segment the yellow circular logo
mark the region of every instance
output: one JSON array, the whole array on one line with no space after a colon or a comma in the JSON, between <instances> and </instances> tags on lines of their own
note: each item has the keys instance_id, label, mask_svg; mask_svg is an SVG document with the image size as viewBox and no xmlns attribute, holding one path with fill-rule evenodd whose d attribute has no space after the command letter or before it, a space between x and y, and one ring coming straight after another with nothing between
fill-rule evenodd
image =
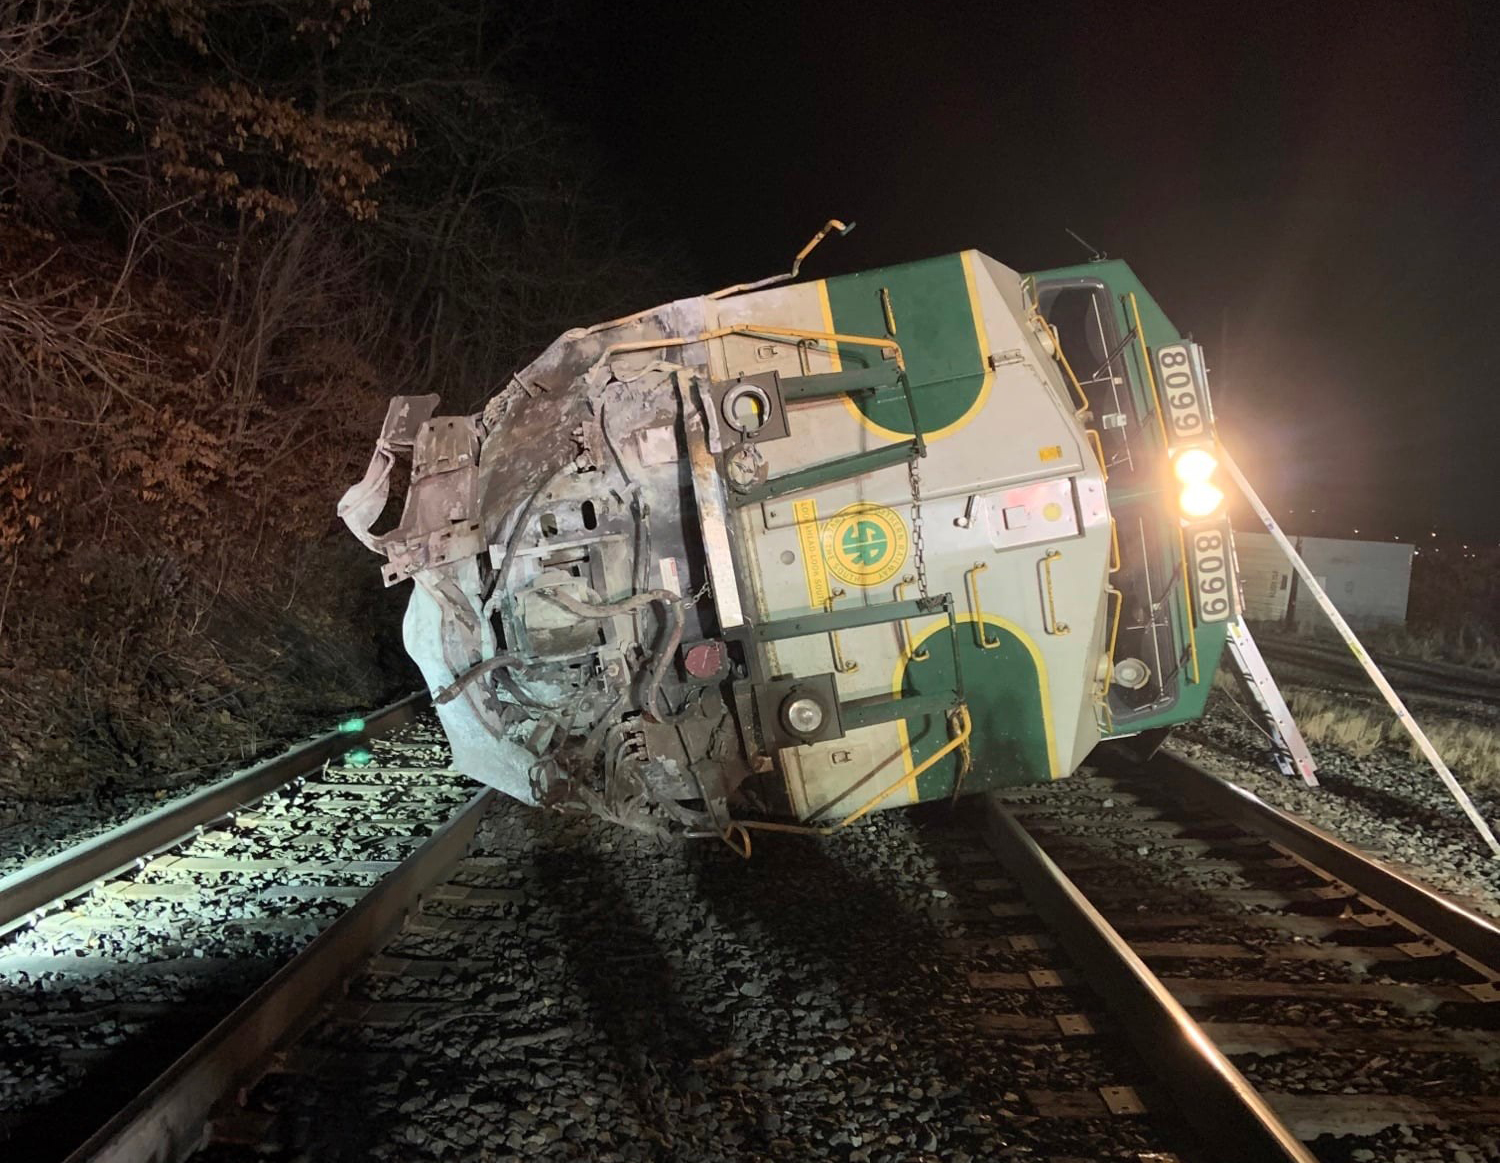
<instances>
[{"instance_id":1,"label":"yellow circular logo","mask_svg":"<svg viewBox=\"0 0 1500 1163\"><path fill-rule=\"evenodd\" d=\"M822 552L831 573L844 582L866 587L885 583L899 571L907 556L908 536L906 528L897 514L888 507L866 503L857 503L838 511L824 526L821 536Z\"/></svg>"}]
</instances>

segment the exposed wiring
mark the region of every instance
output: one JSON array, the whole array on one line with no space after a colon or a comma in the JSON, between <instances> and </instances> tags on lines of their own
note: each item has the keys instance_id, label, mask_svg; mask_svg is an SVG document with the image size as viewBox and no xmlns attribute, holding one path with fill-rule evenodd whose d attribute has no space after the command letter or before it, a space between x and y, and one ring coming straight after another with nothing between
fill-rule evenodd
<instances>
[{"instance_id":1,"label":"exposed wiring","mask_svg":"<svg viewBox=\"0 0 1500 1163\"><path fill-rule=\"evenodd\" d=\"M685 601L679 595L664 589L646 590L616 602L596 604L586 603L554 587L539 591L575 616L597 620L632 614L637 610L653 603L660 603L666 610L668 622L666 637L658 652L652 669L642 704L657 722L669 721L660 709L660 691L667 669L683 637L684 623L682 610Z\"/></svg>"},{"instance_id":2,"label":"exposed wiring","mask_svg":"<svg viewBox=\"0 0 1500 1163\"><path fill-rule=\"evenodd\" d=\"M443 705L455 699L468 684L499 667L510 667L518 661L513 655L502 653L485 660L458 675L452 682L433 695L433 702L438 705Z\"/></svg>"}]
</instances>

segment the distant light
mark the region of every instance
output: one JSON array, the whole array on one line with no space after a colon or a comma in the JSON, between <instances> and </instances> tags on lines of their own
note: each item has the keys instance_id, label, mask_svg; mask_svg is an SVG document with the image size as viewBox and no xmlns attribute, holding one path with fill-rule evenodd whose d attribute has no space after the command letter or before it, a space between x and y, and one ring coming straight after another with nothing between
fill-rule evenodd
<instances>
[{"instance_id":1,"label":"distant light","mask_svg":"<svg viewBox=\"0 0 1500 1163\"><path fill-rule=\"evenodd\" d=\"M1437 533L1435 531L1430 533L1430 537L1435 538L1437 537Z\"/></svg>"},{"instance_id":2,"label":"distant light","mask_svg":"<svg viewBox=\"0 0 1500 1163\"><path fill-rule=\"evenodd\" d=\"M338 724L337 731L341 733L357 733L362 732L365 728L366 722L364 718L360 717L355 717L343 721Z\"/></svg>"},{"instance_id":3,"label":"distant light","mask_svg":"<svg viewBox=\"0 0 1500 1163\"><path fill-rule=\"evenodd\" d=\"M366 749L356 749L348 752L344 755L343 760L346 764L353 766L364 766L370 764L373 760L373 755Z\"/></svg>"},{"instance_id":4,"label":"distant light","mask_svg":"<svg viewBox=\"0 0 1500 1163\"><path fill-rule=\"evenodd\" d=\"M1354 528L1353 531L1356 535L1357 534L1361 531L1357 528Z\"/></svg>"}]
</instances>

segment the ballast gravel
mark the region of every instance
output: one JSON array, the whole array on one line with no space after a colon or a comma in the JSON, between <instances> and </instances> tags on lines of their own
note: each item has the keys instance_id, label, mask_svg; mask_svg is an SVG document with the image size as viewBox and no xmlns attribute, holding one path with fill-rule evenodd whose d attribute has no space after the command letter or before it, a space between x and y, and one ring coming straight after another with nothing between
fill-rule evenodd
<instances>
[{"instance_id":1,"label":"ballast gravel","mask_svg":"<svg viewBox=\"0 0 1500 1163\"><path fill-rule=\"evenodd\" d=\"M1267 755L1265 741L1232 697L1216 689L1211 695L1205 719L1178 729L1168 746L1280 808L1305 818L1343 840L1405 870L1423 882L1493 916L1500 917L1500 860L1493 856L1434 771L1424 761L1388 748L1359 759L1333 746L1312 745L1320 786L1312 788L1275 770ZM1500 827L1500 796L1494 789L1467 786L1479 813L1494 827ZM1492 721L1494 709L1468 705L1476 721ZM1462 707L1445 704L1450 716ZM1357 706L1356 695L1342 695Z\"/></svg>"},{"instance_id":2,"label":"ballast gravel","mask_svg":"<svg viewBox=\"0 0 1500 1163\"><path fill-rule=\"evenodd\" d=\"M478 905L434 897L372 972L352 985L347 1003L300 1043L284 1075L266 1080L251 1101L279 1113L280 1149L214 1146L203 1160L486 1160L805 1160L1138 1160L1156 1150L1194 1158L1176 1130L1155 1117L1043 1118L1033 1091L1087 1092L1109 1085L1149 1087L1150 1069L1114 1037L1022 1040L982 1026L987 1015L1055 1015L1100 1007L1089 992L1077 989L987 990L970 985L969 970L1016 971L1058 965L1061 954L1026 950L960 958L947 943L1027 928L1020 918L986 918L977 879L1004 877L1001 865L963 859L945 813L887 813L831 839L757 835L749 862L708 841L662 846L599 822L570 821L502 800L490 815L459 881L515 891L514 900ZM400 1001L415 1009L376 1023L367 1005Z\"/></svg>"},{"instance_id":3,"label":"ballast gravel","mask_svg":"<svg viewBox=\"0 0 1500 1163\"><path fill-rule=\"evenodd\" d=\"M207 829L125 877L95 887L35 923L0 938L0 1142L18 1158L56 1158L113 1110L307 943L474 793L472 782L446 770L450 754L434 721L419 720L368 746L375 763L367 768L326 766L322 774L248 805L232 822ZM378 766L427 769L420 782ZM400 827L370 823L372 815L404 817ZM177 857L188 857L211 869L172 867ZM274 867L233 868L246 861L269 861ZM352 801L345 788L363 793Z\"/></svg>"}]
</instances>

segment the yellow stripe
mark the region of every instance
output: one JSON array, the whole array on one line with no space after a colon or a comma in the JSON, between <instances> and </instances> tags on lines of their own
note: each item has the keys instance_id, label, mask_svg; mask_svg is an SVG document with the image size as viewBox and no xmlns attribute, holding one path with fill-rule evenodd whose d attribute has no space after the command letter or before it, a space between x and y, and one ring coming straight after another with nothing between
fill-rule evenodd
<instances>
[{"instance_id":1,"label":"yellow stripe","mask_svg":"<svg viewBox=\"0 0 1500 1163\"><path fill-rule=\"evenodd\" d=\"M1162 435L1164 452L1170 452L1171 445L1148 347L1144 333L1137 301L1133 292L1129 292L1128 297L1133 317L1135 334L1141 348L1141 355ZM1198 660L1195 617L1191 592L1191 579L1182 530L1179 524L1179 555L1192 667L1192 684L1197 685L1201 681Z\"/></svg>"},{"instance_id":2,"label":"yellow stripe","mask_svg":"<svg viewBox=\"0 0 1500 1163\"><path fill-rule=\"evenodd\" d=\"M1198 685L1201 680L1196 637L1196 621L1192 591L1192 579L1189 569L1185 546L1185 536L1180 522L1178 527L1180 559L1182 571L1182 589L1188 627L1188 635L1192 668L1192 685Z\"/></svg>"},{"instance_id":3,"label":"yellow stripe","mask_svg":"<svg viewBox=\"0 0 1500 1163\"><path fill-rule=\"evenodd\" d=\"M826 567L822 555L819 534L816 502L812 498L795 501L793 507L799 543L802 553L810 606L816 610L822 608L829 595Z\"/></svg>"},{"instance_id":4,"label":"yellow stripe","mask_svg":"<svg viewBox=\"0 0 1500 1163\"><path fill-rule=\"evenodd\" d=\"M1014 635L1025 647L1035 664L1041 699L1049 778L1054 780L1062 777L1058 762L1055 732L1050 697L1050 681L1044 656L1037 644L1021 627L1002 617L985 614L982 621ZM915 770L906 720L900 719L897 723L904 761L909 774L906 785L911 803L917 802ZM945 619L936 622L917 636L909 647L913 652L931 636L947 628ZM892 694L901 696L907 660L904 656L898 660L893 674ZM957 623L972 623L976 620L971 613L957 616Z\"/></svg>"},{"instance_id":5,"label":"yellow stripe","mask_svg":"<svg viewBox=\"0 0 1500 1163\"><path fill-rule=\"evenodd\" d=\"M828 293L826 280L820 280L816 283L821 313L823 330L828 333L834 332L830 299ZM836 343L831 342L826 345L832 372L838 372L842 370L841 357Z\"/></svg>"},{"instance_id":6,"label":"yellow stripe","mask_svg":"<svg viewBox=\"0 0 1500 1163\"><path fill-rule=\"evenodd\" d=\"M924 433L924 438L929 443L950 435L967 425L985 407L993 386L994 372L989 363L990 352L982 309L979 302L974 265L974 251L963 251L961 257L967 294L978 343L981 366L984 370L983 382L975 400L961 416L949 424L932 432ZM911 439L911 434L887 428L872 421L861 411L849 396L845 395L842 399L845 407L858 422L869 431L887 441L905 441ZM831 310L824 281L820 282L819 289L826 329L832 330ZM834 370L838 370L837 359Z\"/></svg>"}]
</instances>

